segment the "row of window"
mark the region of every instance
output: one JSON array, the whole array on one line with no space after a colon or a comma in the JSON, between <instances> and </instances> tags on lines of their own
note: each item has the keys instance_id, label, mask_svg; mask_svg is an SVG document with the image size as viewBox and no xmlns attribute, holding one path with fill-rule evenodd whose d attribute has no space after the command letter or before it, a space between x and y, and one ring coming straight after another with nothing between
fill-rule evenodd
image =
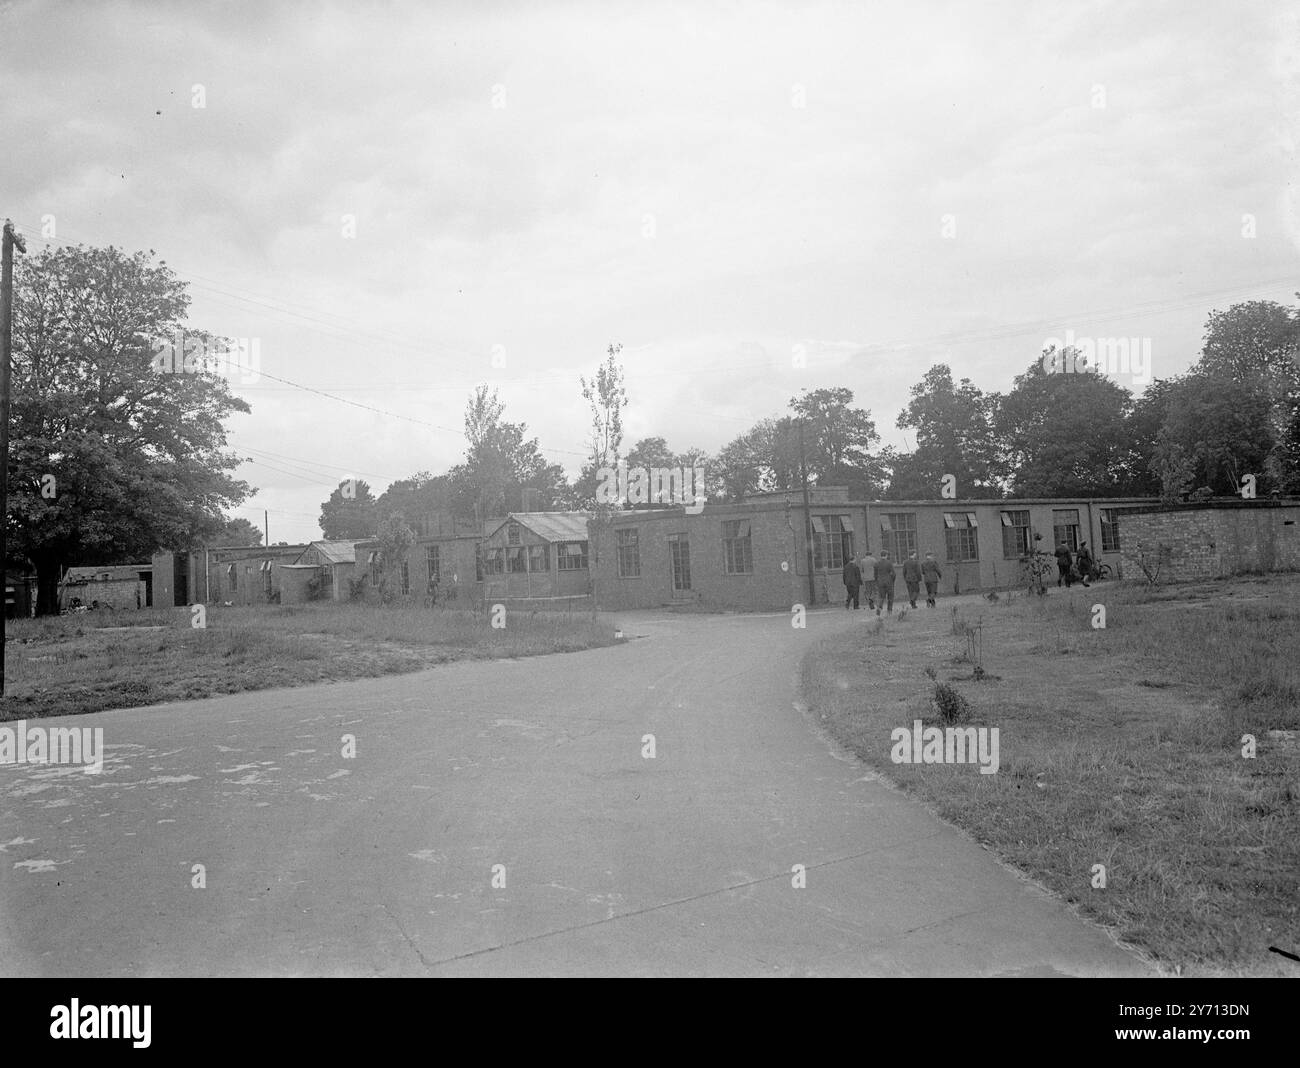
<instances>
[{"instance_id":1,"label":"row of window","mask_svg":"<svg viewBox=\"0 0 1300 1068\"><path fill-rule=\"evenodd\" d=\"M476 544L476 581L482 581L485 576L519 573L544 573L550 570L550 546L544 544L538 545L485 548L480 544ZM561 542L556 544L556 571L586 570L589 566L588 541L575 542ZM435 545L426 546L427 593L433 593L441 578L440 546ZM368 562L371 586L379 586L383 568L380 552L370 551ZM404 595L410 592L409 565L404 561L400 568L400 592Z\"/></svg>"},{"instance_id":2,"label":"row of window","mask_svg":"<svg viewBox=\"0 0 1300 1068\"><path fill-rule=\"evenodd\" d=\"M814 570L841 570L847 561L856 557L853 516L841 514L811 516ZM979 560L978 520L974 512L944 512L946 558L949 563ZM750 520L722 521L723 564L726 575L750 574L754 571ZM918 550L916 513L888 513L880 515L881 547L896 560L905 559ZM1017 559L1031 552L1032 536L1029 510L1001 511L1004 559ZM619 577L632 578L641 576L639 531L633 528L616 531L617 569ZM1053 509L1053 548L1063 542L1072 550L1078 549L1080 524L1079 509ZM1119 552L1119 538L1116 509L1100 509L1103 552Z\"/></svg>"}]
</instances>

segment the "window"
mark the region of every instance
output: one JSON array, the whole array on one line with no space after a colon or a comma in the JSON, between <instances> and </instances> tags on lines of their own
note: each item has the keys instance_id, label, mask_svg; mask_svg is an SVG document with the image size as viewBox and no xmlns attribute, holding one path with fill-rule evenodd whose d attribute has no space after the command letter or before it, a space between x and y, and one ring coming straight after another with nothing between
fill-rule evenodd
<instances>
[{"instance_id":1,"label":"window","mask_svg":"<svg viewBox=\"0 0 1300 1068\"><path fill-rule=\"evenodd\" d=\"M368 555L368 563L370 578L370 584L375 587L379 586L382 569L380 559L380 555L378 551L370 551Z\"/></svg>"},{"instance_id":2,"label":"window","mask_svg":"<svg viewBox=\"0 0 1300 1068\"><path fill-rule=\"evenodd\" d=\"M410 594L409 569L409 565L407 561L403 560L400 566L400 593L405 596Z\"/></svg>"},{"instance_id":3,"label":"window","mask_svg":"<svg viewBox=\"0 0 1300 1068\"><path fill-rule=\"evenodd\" d=\"M436 545L426 546L427 593L433 594L439 582L440 574L440 547Z\"/></svg>"},{"instance_id":4,"label":"window","mask_svg":"<svg viewBox=\"0 0 1300 1068\"><path fill-rule=\"evenodd\" d=\"M237 591L238 578L237 565L232 563L227 567L228 587L229 592L233 594Z\"/></svg>"},{"instance_id":5,"label":"window","mask_svg":"<svg viewBox=\"0 0 1300 1068\"><path fill-rule=\"evenodd\" d=\"M549 572L549 547L546 543L528 546L528 571L536 573Z\"/></svg>"},{"instance_id":6,"label":"window","mask_svg":"<svg viewBox=\"0 0 1300 1068\"><path fill-rule=\"evenodd\" d=\"M1030 516L1027 510L1021 511L1004 511L1000 513L1002 530L1004 559L1016 559L1031 554Z\"/></svg>"},{"instance_id":7,"label":"window","mask_svg":"<svg viewBox=\"0 0 1300 1068\"><path fill-rule=\"evenodd\" d=\"M584 570L588 568L588 541L563 542L557 544L557 570L564 571Z\"/></svg>"},{"instance_id":8,"label":"window","mask_svg":"<svg viewBox=\"0 0 1300 1068\"><path fill-rule=\"evenodd\" d=\"M753 573L751 530L751 522L747 519L722 521L722 529L725 569L726 574L749 574Z\"/></svg>"},{"instance_id":9,"label":"window","mask_svg":"<svg viewBox=\"0 0 1300 1068\"><path fill-rule=\"evenodd\" d=\"M259 571L262 573L264 594L269 597L272 593L272 565L271 561L263 561L259 566Z\"/></svg>"},{"instance_id":10,"label":"window","mask_svg":"<svg viewBox=\"0 0 1300 1068\"><path fill-rule=\"evenodd\" d=\"M1077 509L1053 510L1054 547L1063 543L1072 551L1077 549L1078 545L1079 523L1079 513Z\"/></svg>"},{"instance_id":11,"label":"window","mask_svg":"<svg viewBox=\"0 0 1300 1068\"><path fill-rule=\"evenodd\" d=\"M882 549L889 552L891 559L897 561L906 559L912 551L917 551L917 525L915 513L893 513L881 515L881 543Z\"/></svg>"},{"instance_id":12,"label":"window","mask_svg":"<svg viewBox=\"0 0 1300 1068\"><path fill-rule=\"evenodd\" d=\"M507 531L508 543L509 546L519 546L521 543L521 527L517 524L510 524Z\"/></svg>"},{"instance_id":13,"label":"window","mask_svg":"<svg viewBox=\"0 0 1300 1068\"><path fill-rule=\"evenodd\" d=\"M1120 539L1118 525L1118 510L1102 508L1100 512L1101 534L1101 551L1106 552L1120 552Z\"/></svg>"},{"instance_id":14,"label":"window","mask_svg":"<svg viewBox=\"0 0 1300 1068\"><path fill-rule=\"evenodd\" d=\"M958 512L956 513L944 513L945 535L947 550L947 560L952 563L978 560L978 523L975 513Z\"/></svg>"},{"instance_id":15,"label":"window","mask_svg":"<svg viewBox=\"0 0 1300 1068\"><path fill-rule=\"evenodd\" d=\"M640 577L641 573L639 553L639 531L635 529L624 529L616 531L617 558L617 572L619 577L623 578Z\"/></svg>"},{"instance_id":16,"label":"window","mask_svg":"<svg viewBox=\"0 0 1300 1068\"><path fill-rule=\"evenodd\" d=\"M509 573L524 573L527 569L527 547L517 546L505 550L508 569Z\"/></svg>"},{"instance_id":17,"label":"window","mask_svg":"<svg viewBox=\"0 0 1300 1068\"><path fill-rule=\"evenodd\" d=\"M843 568L845 560L853 557L853 531L851 517L847 515L811 516L813 532L814 569L838 570Z\"/></svg>"},{"instance_id":18,"label":"window","mask_svg":"<svg viewBox=\"0 0 1300 1068\"><path fill-rule=\"evenodd\" d=\"M505 555L506 549L497 547L487 549L485 564L485 573L489 575L500 575L505 573Z\"/></svg>"}]
</instances>

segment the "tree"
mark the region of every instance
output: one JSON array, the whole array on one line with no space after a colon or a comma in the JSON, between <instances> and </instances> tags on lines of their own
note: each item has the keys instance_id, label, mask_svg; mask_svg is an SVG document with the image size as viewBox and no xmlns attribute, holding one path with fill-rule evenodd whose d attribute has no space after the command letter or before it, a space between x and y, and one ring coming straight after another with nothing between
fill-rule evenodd
<instances>
[{"instance_id":1,"label":"tree","mask_svg":"<svg viewBox=\"0 0 1300 1068\"><path fill-rule=\"evenodd\" d=\"M927 499L939 496L944 476L954 476L959 497L994 497L1002 495L997 474L998 458L993 426L994 401L965 378L955 388L948 364L935 364L911 390L912 399L896 421L899 428L916 430L917 449L913 453L895 458L888 495L895 498Z\"/></svg>"},{"instance_id":2,"label":"tree","mask_svg":"<svg viewBox=\"0 0 1300 1068\"><path fill-rule=\"evenodd\" d=\"M1276 443L1270 420L1270 399L1258 385L1238 381L1224 373L1194 373L1183 378L1172 391L1162 439L1162 459L1180 457L1190 464L1191 482L1211 489L1217 494L1237 494L1242 474L1252 473L1262 480L1261 491L1271 488L1271 476L1265 473Z\"/></svg>"},{"instance_id":3,"label":"tree","mask_svg":"<svg viewBox=\"0 0 1300 1068\"><path fill-rule=\"evenodd\" d=\"M541 453L537 438L527 438L527 425L507 422L504 418L504 407L495 390L479 385L467 406L465 425L468 446L465 462L452 469L448 476L449 497L457 514L481 519L527 508L538 501L546 508L565 493L568 484L559 465L549 463Z\"/></svg>"},{"instance_id":4,"label":"tree","mask_svg":"<svg viewBox=\"0 0 1300 1068\"><path fill-rule=\"evenodd\" d=\"M711 496L720 488L722 499L738 501L749 495L763 492L794 491L800 488L798 427L790 417L765 419L724 446L710 467L716 487L711 485Z\"/></svg>"},{"instance_id":5,"label":"tree","mask_svg":"<svg viewBox=\"0 0 1300 1068\"><path fill-rule=\"evenodd\" d=\"M813 390L791 399L790 407L794 414L794 434L798 432L797 422L803 421L809 477L821 485L847 484L851 496L860 499L874 496L884 479L884 468L870 452L880 439L869 411L851 407L854 395L851 390L841 387Z\"/></svg>"},{"instance_id":6,"label":"tree","mask_svg":"<svg viewBox=\"0 0 1300 1068\"><path fill-rule=\"evenodd\" d=\"M377 526L377 503L367 482L363 480L344 480L332 492L328 500L322 504L319 524L326 540L359 540L373 536Z\"/></svg>"},{"instance_id":7,"label":"tree","mask_svg":"<svg viewBox=\"0 0 1300 1068\"><path fill-rule=\"evenodd\" d=\"M57 612L57 587L63 565L81 560L107 564L145 558L161 547L180 550L199 545L225 527L224 512L248 499L250 486L231 477L239 458L226 451L225 421L232 412L249 412L248 403L232 395L225 380L205 366L168 374L155 358L184 329L189 342L220 347L220 338L185 326L189 300L185 284L153 252L129 255L117 249L76 246L49 250L18 261L15 284L12 409L13 447L10 454L9 549L13 557L30 561L38 575L37 612Z\"/></svg>"},{"instance_id":8,"label":"tree","mask_svg":"<svg viewBox=\"0 0 1300 1068\"><path fill-rule=\"evenodd\" d=\"M1096 372L1045 372L1045 360L1034 360L1027 371L1014 379L1012 392L997 398L993 424L1003 450L1013 497L1116 496L1133 465L1132 449L1125 426L1132 402L1129 392ZM1066 353L1066 362L1053 365L1072 366Z\"/></svg>"},{"instance_id":9,"label":"tree","mask_svg":"<svg viewBox=\"0 0 1300 1068\"><path fill-rule=\"evenodd\" d=\"M408 527L400 514L392 514L378 525L377 539L379 547L380 576L379 591L381 603L390 603L396 595L392 585L394 576L398 574L415 540L414 532Z\"/></svg>"},{"instance_id":10,"label":"tree","mask_svg":"<svg viewBox=\"0 0 1300 1068\"><path fill-rule=\"evenodd\" d=\"M593 379L580 378L582 396L588 403L591 415L590 457L582 469L575 490L575 496L586 509L596 504L596 489L601 480L599 473L602 468L614 468L619 461L623 435L622 414L627 402L623 368L619 360L622 347L621 343L611 343L607 349L605 362L599 366Z\"/></svg>"},{"instance_id":11,"label":"tree","mask_svg":"<svg viewBox=\"0 0 1300 1068\"><path fill-rule=\"evenodd\" d=\"M262 544L263 531L243 517L236 517L227 521L226 525L214 536L206 540L204 544L208 546L258 546Z\"/></svg>"}]
</instances>

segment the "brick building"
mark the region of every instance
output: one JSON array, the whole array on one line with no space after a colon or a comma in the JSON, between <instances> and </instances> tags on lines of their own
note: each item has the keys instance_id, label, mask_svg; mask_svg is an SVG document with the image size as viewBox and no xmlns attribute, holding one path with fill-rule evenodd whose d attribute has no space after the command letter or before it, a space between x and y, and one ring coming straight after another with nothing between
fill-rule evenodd
<instances>
[{"instance_id":1,"label":"brick building","mask_svg":"<svg viewBox=\"0 0 1300 1068\"><path fill-rule=\"evenodd\" d=\"M1300 570L1300 502L1228 498L1223 500L1165 506L1150 506L1126 511L1122 520L1126 534L1123 552L1126 572L1140 577L1139 553L1154 561L1164 545L1169 553L1160 573L1161 582L1212 578L1236 573Z\"/></svg>"},{"instance_id":2,"label":"brick building","mask_svg":"<svg viewBox=\"0 0 1300 1068\"><path fill-rule=\"evenodd\" d=\"M1073 550L1086 541L1095 556L1119 572L1122 566L1121 514L1127 509L1155 503L1149 499L1021 499L852 501L843 487L810 488L810 523L806 526L801 492L756 494L737 504L710 504L693 516L680 507L620 512L593 538L596 597L602 610L692 604L711 609L785 610L795 603L824 603L843 599L842 570L846 558L886 549L897 563L912 553L934 552L944 573L939 588L945 593L1018 586L1024 579L1021 558L1034 547L1050 552L1062 541ZM812 551L812 593L809 581L809 547ZM811 546L805 532L811 526Z\"/></svg>"},{"instance_id":3,"label":"brick building","mask_svg":"<svg viewBox=\"0 0 1300 1068\"><path fill-rule=\"evenodd\" d=\"M197 603L214 604L230 603L240 605L272 603L280 598L280 578L274 565L294 563L308 546L299 544L267 547L221 547L183 552L167 552L155 554L152 560L155 604L161 606L180 606Z\"/></svg>"},{"instance_id":4,"label":"brick building","mask_svg":"<svg viewBox=\"0 0 1300 1068\"><path fill-rule=\"evenodd\" d=\"M58 609L64 612L76 603L90 608L95 602L119 610L135 610L152 606L152 565L147 564L68 567L58 587Z\"/></svg>"}]
</instances>

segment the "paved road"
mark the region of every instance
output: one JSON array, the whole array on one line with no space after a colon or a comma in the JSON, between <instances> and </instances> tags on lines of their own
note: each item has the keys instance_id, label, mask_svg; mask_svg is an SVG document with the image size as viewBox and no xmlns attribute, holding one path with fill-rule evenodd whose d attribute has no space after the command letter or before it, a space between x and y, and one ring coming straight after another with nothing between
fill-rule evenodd
<instances>
[{"instance_id":1,"label":"paved road","mask_svg":"<svg viewBox=\"0 0 1300 1068\"><path fill-rule=\"evenodd\" d=\"M811 641L863 618L828 610L810 614L807 631L792 630L787 617L623 617L632 642L610 649L518 661L459 664L411 675L73 717L57 724L104 727L108 758L98 777L68 767L0 766L0 973L27 975L437 974L1048 975L1145 974L1143 964L822 739L797 708L797 664ZM356 758L341 757L345 733L356 736ZM795 864L806 866L806 888L792 887ZM204 865L206 888L192 887L196 864ZM646 734L654 734L656 756L641 756Z\"/></svg>"}]
</instances>

